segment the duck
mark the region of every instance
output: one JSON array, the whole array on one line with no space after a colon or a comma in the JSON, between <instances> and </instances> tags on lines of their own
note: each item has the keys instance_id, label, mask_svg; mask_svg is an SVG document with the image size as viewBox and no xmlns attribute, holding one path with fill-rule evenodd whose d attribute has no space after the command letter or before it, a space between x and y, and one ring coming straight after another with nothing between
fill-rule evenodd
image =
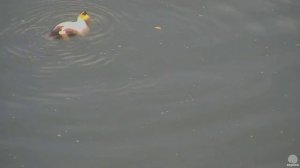
<instances>
[{"instance_id":1,"label":"duck","mask_svg":"<svg viewBox=\"0 0 300 168\"><path fill-rule=\"evenodd\" d=\"M83 11L78 15L77 20L78 21L72 22L73 21L68 21L60 23L53 28L49 36L54 39L70 40L69 39L70 37L75 36L84 36L88 34L90 30L90 27L91 21L90 17L86 11Z\"/></svg>"}]
</instances>

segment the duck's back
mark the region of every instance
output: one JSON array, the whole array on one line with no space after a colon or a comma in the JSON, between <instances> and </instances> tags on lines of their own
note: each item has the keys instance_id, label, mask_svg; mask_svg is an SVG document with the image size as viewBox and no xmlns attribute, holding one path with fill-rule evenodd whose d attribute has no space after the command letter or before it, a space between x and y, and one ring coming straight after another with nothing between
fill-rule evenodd
<instances>
[{"instance_id":1,"label":"duck's back","mask_svg":"<svg viewBox=\"0 0 300 168\"><path fill-rule=\"evenodd\" d=\"M60 39L62 38L60 32L63 31L63 33L67 35L68 37L78 35L82 36L86 35L89 31L89 27L86 22L82 19L79 18L76 22L63 22L54 27L55 28L51 31L49 36L52 38L56 39Z\"/></svg>"}]
</instances>

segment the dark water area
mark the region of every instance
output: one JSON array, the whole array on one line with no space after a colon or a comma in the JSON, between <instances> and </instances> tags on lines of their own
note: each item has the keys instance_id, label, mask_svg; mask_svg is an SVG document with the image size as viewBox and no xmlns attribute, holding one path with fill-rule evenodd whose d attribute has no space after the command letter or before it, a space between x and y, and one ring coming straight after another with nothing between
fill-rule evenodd
<instances>
[{"instance_id":1,"label":"dark water area","mask_svg":"<svg viewBox=\"0 0 300 168\"><path fill-rule=\"evenodd\" d=\"M300 156L299 133L300 101L300 2L293 0L188 0L184 1L174 0L119 0L26 0L22 1L10 0L1 0L0 5L0 98L0 168L53 168L96 168L103 167L150 168L154 167L175 168L225 167L236 168L246 167L253 168L283 168L293 161L289 155ZM51 40L46 36L56 24L66 20L74 21L81 10L85 10L91 15L92 25L90 33L85 37L75 37L68 41Z\"/></svg>"}]
</instances>

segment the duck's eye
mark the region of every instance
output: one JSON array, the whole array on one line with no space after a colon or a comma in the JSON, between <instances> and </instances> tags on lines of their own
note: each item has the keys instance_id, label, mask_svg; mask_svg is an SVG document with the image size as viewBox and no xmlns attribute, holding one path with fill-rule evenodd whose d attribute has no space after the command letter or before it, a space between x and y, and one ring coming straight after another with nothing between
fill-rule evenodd
<instances>
[{"instance_id":1,"label":"duck's eye","mask_svg":"<svg viewBox=\"0 0 300 168\"><path fill-rule=\"evenodd\" d=\"M85 15L87 15L87 13L88 12L84 11L80 14Z\"/></svg>"}]
</instances>

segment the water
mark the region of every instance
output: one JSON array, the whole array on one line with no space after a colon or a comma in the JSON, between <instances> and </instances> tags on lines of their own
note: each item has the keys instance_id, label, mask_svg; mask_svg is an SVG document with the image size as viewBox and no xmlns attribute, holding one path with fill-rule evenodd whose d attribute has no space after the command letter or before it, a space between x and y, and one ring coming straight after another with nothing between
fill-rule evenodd
<instances>
[{"instance_id":1,"label":"water","mask_svg":"<svg viewBox=\"0 0 300 168\"><path fill-rule=\"evenodd\" d=\"M290 0L241 1L235 0L213 0L163 1L129 0L123 1L75 0L25 0L21 2L14 0L3 0L0 4L1 13L0 38L0 110L0 163L3 168L29 167L34 168L71 167L75 168L122 167L135 168L170 167L174 168L229 167L281 168L286 166L290 153L299 156L299 116L300 80L298 76L300 69L299 2ZM92 17L92 26L90 34L86 37L76 37L67 42L49 40L46 35L57 23L67 20L75 20L78 13L85 9Z\"/></svg>"}]
</instances>

